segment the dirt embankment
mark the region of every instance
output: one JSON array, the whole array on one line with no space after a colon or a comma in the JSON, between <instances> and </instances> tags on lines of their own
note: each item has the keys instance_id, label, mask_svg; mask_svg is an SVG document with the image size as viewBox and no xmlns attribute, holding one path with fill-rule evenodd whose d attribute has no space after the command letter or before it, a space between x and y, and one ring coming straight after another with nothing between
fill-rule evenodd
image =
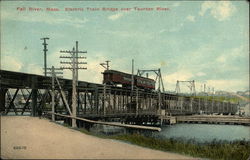
<instances>
[{"instance_id":1,"label":"dirt embankment","mask_svg":"<svg viewBox=\"0 0 250 160\"><path fill-rule=\"evenodd\" d=\"M67 128L51 122L45 119L41 119L34 117L22 116L1 116L1 158L12 159L18 158L19 159L89 159L195 159L193 158L173 153L163 152L145 148L109 139L104 139L84 134L78 131Z\"/></svg>"}]
</instances>

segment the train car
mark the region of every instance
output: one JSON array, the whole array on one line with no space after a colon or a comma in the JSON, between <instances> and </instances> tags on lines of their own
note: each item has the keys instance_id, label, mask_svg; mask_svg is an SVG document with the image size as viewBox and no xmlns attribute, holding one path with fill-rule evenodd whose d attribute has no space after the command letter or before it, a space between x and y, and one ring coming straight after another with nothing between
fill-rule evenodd
<instances>
[{"instance_id":1,"label":"train car","mask_svg":"<svg viewBox=\"0 0 250 160\"><path fill-rule=\"evenodd\" d=\"M124 86L131 85L132 79L130 74L125 73L113 70L105 70L103 73L103 83L110 84L122 84Z\"/></svg>"},{"instance_id":2,"label":"train car","mask_svg":"<svg viewBox=\"0 0 250 160\"><path fill-rule=\"evenodd\" d=\"M129 74L122 72L114 70L105 70L103 73L103 83L110 84L120 84L124 87L131 87L132 78L131 74ZM134 75L134 85L137 87L145 89L155 89L155 81L152 79L147 78Z\"/></svg>"},{"instance_id":3,"label":"train car","mask_svg":"<svg viewBox=\"0 0 250 160\"><path fill-rule=\"evenodd\" d=\"M155 89L155 81L152 79L147 78L138 76L136 76L135 80L135 84L137 87L151 89Z\"/></svg>"}]
</instances>

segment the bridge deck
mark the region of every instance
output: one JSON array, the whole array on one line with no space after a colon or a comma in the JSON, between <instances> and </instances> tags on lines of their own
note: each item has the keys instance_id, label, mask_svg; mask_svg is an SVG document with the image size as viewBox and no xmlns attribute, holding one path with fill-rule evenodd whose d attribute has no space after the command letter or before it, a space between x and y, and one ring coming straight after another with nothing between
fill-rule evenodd
<instances>
[{"instance_id":1,"label":"bridge deck","mask_svg":"<svg viewBox=\"0 0 250 160\"><path fill-rule=\"evenodd\" d=\"M246 117L232 116L212 115L198 115L194 116L176 116L177 122L184 122L191 123L189 122L204 123L215 123L232 124L237 124L250 125L250 117Z\"/></svg>"}]
</instances>

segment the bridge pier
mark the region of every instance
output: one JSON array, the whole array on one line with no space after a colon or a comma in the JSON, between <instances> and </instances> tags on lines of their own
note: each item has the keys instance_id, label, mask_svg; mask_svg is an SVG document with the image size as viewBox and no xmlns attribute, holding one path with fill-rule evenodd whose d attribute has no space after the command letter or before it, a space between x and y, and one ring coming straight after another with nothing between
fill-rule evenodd
<instances>
[{"instance_id":1,"label":"bridge pier","mask_svg":"<svg viewBox=\"0 0 250 160\"><path fill-rule=\"evenodd\" d=\"M37 116L37 101L38 89L32 89L32 98L31 96L32 100L31 107L32 105L31 109L32 107L31 115L33 116Z\"/></svg>"},{"instance_id":2,"label":"bridge pier","mask_svg":"<svg viewBox=\"0 0 250 160\"><path fill-rule=\"evenodd\" d=\"M5 106L6 94L8 90L7 88L0 88L0 112L4 112L5 110Z\"/></svg>"},{"instance_id":3,"label":"bridge pier","mask_svg":"<svg viewBox=\"0 0 250 160\"><path fill-rule=\"evenodd\" d=\"M193 113L193 98L190 97L190 109L189 110L192 115Z\"/></svg>"},{"instance_id":4,"label":"bridge pier","mask_svg":"<svg viewBox=\"0 0 250 160\"><path fill-rule=\"evenodd\" d=\"M68 97L67 95L68 100L68 104L69 104L71 111L72 109L72 90L69 89L68 92Z\"/></svg>"}]
</instances>

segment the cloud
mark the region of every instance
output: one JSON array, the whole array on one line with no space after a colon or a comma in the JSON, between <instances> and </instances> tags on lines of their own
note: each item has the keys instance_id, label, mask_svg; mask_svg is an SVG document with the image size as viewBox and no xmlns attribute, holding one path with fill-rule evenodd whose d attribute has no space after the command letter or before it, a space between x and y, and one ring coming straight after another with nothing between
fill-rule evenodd
<instances>
[{"instance_id":1,"label":"cloud","mask_svg":"<svg viewBox=\"0 0 250 160\"><path fill-rule=\"evenodd\" d=\"M134 36L135 32L125 31L104 31L104 33L111 34L116 36L127 37L131 37L135 36L135 34ZM137 33L138 35L138 32Z\"/></svg>"},{"instance_id":2,"label":"cloud","mask_svg":"<svg viewBox=\"0 0 250 160\"><path fill-rule=\"evenodd\" d=\"M52 53L47 54L47 65L48 67L52 67L52 65L55 67L60 67L60 61L69 61L69 59L64 59L60 58L60 56L65 55L67 54L64 54L60 53L60 50L63 50L61 49L65 47L61 47L59 48L58 46L58 48L51 52ZM69 57L69 54L68 55Z\"/></svg>"},{"instance_id":3,"label":"cloud","mask_svg":"<svg viewBox=\"0 0 250 160\"><path fill-rule=\"evenodd\" d=\"M23 63L19 60L12 56L2 56L1 59L1 64L0 68L2 69L14 71L20 71L23 65Z\"/></svg>"},{"instance_id":4,"label":"cloud","mask_svg":"<svg viewBox=\"0 0 250 160\"><path fill-rule=\"evenodd\" d=\"M195 80L193 79L195 75L190 71L185 69L181 69L183 70L180 70L176 72L169 74L163 77L164 87L165 87L167 91L175 91L176 87L177 80L182 81L184 81ZM187 86L190 84L188 83L181 83L180 86L181 88L181 92L190 92L190 90Z\"/></svg>"},{"instance_id":5,"label":"cloud","mask_svg":"<svg viewBox=\"0 0 250 160\"><path fill-rule=\"evenodd\" d=\"M168 91L171 87L173 91L175 87L176 80L195 80L195 83L202 82L203 84L207 82L205 81L211 79L215 80L218 79L226 80L237 79L241 79L242 84L239 83L239 88L236 88L236 85L231 87L235 90L241 90L241 88L250 86L246 82L250 81L244 77L246 77L249 75L249 71L248 67L249 63L248 61L249 55L248 51L249 47L248 45L243 45L236 47L224 48L223 51L219 51L211 45L207 45L207 44L193 50L184 52L181 56L181 59L173 59L167 62L170 64L168 66L171 71L172 67L170 66L175 66L176 71L170 72L169 70L168 75L164 76L164 78ZM228 82L218 87L222 89ZM232 85L231 81L229 85ZM224 88L229 88L228 86Z\"/></svg>"},{"instance_id":6,"label":"cloud","mask_svg":"<svg viewBox=\"0 0 250 160\"><path fill-rule=\"evenodd\" d=\"M24 65L25 69L24 67L25 72L39 75L44 75L44 72L43 67L37 64L27 64L25 67Z\"/></svg>"},{"instance_id":7,"label":"cloud","mask_svg":"<svg viewBox=\"0 0 250 160\"><path fill-rule=\"evenodd\" d=\"M79 70L79 80L86 81L94 83L98 83L101 84L103 79L103 75L101 74L104 70L104 68L99 64L105 62L107 59L102 55L106 55L105 53L101 52L92 51L94 52L90 53L95 56L88 56L88 59L84 61L87 61L87 64L82 66L87 68L87 70Z\"/></svg>"},{"instance_id":8,"label":"cloud","mask_svg":"<svg viewBox=\"0 0 250 160\"><path fill-rule=\"evenodd\" d=\"M152 33L149 32L147 33L140 31L135 31L119 30L112 30L108 31L101 31L99 32L113 35L118 36L125 38L136 38L145 40L148 39L152 39L154 37Z\"/></svg>"},{"instance_id":9,"label":"cloud","mask_svg":"<svg viewBox=\"0 0 250 160\"><path fill-rule=\"evenodd\" d=\"M182 23L179 24L167 29L163 29L159 30L159 32L157 33L161 34L167 32L171 32L169 33L173 32L177 32L181 30L183 28L184 24Z\"/></svg>"},{"instance_id":10,"label":"cloud","mask_svg":"<svg viewBox=\"0 0 250 160\"><path fill-rule=\"evenodd\" d=\"M220 21L226 20L230 18L236 10L235 6L229 1L216 1L218 2L212 1L206 1L202 3L200 12L199 13L202 17L208 11L214 18Z\"/></svg>"},{"instance_id":11,"label":"cloud","mask_svg":"<svg viewBox=\"0 0 250 160\"><path fill-rule=\"evenodd\" d=\"M189 21L194 22L195 22L195 16L189 15L185 18Z\"/></svg>"},{"instance_id":12,"label":"cloud","mask_svg":"<svg viewBox=\"0 0 250 160\"><path fill-rule=\"evenodd\" d=\"M177 80L191 80L192 77L194 77L193 73L187 70L180 70L178 71L173 73L165 76L164 79L167 83L175 84Z\"/></svg>"},{"instance_id":13,"label":"cloud","mask_svg":"<svg viewBox=\"0 0 250 160\"><path fill-rule=\"evenodd\" d=\"M165 62L164 60L160 62L160 66L163 67L163 66L167 66L166 60Z\"/></svg>"},{"instance_id":14,"label":"cloud","mask_svg":"<svg viewBox=\"0 0 250 160\"><path fill-rule=\"evenodd\" d=\"M20 13L16 11L16 12L6 10L2 10L4 11L1 11L1 20L9 20L27 22L37 22L46 23L52 25L56 25L60 24L69 25L78 28L83 27L86 22L88 22L88 19L83 17L84 18L78 18L67 15L62 16L60 13L59 15L53 14L49 14L45 12L47 11L34 13L32 11L32 15L31 12L23 12L21 15Z\"/></svg>"},{"instance_id":15,"label":"cloud","mask_svg":"<svg viewBox=\"0 0 250 160\"><path fill-rule=\"evenodd\" d=\"M163 29L158 32L161 33L168 31L165 29Z\"/></svg>"},{"instance_id":16,"label":"cloud","mask_svg":"<svg viewBox=\"0 0 250 160\"><path fill-rule=\"evenodd\" d=\"M183 28L184 24L182 23L180 23L180 24L169 29L169 32L177 32L181 30Z\"/></svg>"},{"instance_id":17,"label":"cloud","mask_svg":"<svg viewBox=\"0 0 250 160\"><path fill-rule=\"evenodd\" d=\"M207 86L212 86L216 89L215 90L233 91L245 90L248 88L245 86L249 86L249 85L247 81L243 81L242 79L238 79L226 80L219 79L213 80L214 79L210 80L207 80L206 82Z\"/></svg>"},{"instance_id":18,"label":"cloud","mask_svg":"<svg viewBox=\"0 0 250 160\"><path fill-rule=\"evenodd\" d=\"M236 57L241 57L248 56L249 55L248 50L249 52L249 45L244 45L246 46L242 45L241 46L234 48L231 50L229 56Z\"/></svg>"},{"instance_id":19,"label":"cloud","mask_svg":"<svg viewBox=\"0 0 250 160\"><path fill-rule=\"evenodd\" d=\"M207 74L203 72L199 72L195 74L197 75L195 76L205 76Z\"/></svg>"},{"instance_id":20,"label":"cloud","mask_svg":"<svg viewBox=\"0 0 250 160\"><path fill-rule=\"evenodd\" d=\"M247 52L247 46L244 47L243 44L242 46L230 49L231 50L225 51L225 53L216 58L216 62L223 63L224 63L230 60L234 60L233 59L241 57L242 58L246 57L247 59L248 54L246 54Z\"/></svg>"},{"instance_id":21,"label":"cloud","mask_svg":"<svg viewBox=\"0 0 250 160\"><path fill-rule=\"evenodd\" d=\"M226 61L226 56L222 55L223 56L220 56L215 60L220 63L225 63Z\"/></svg>"},{"instance_id":22,"label":"cloud","mask_svg":"<svg viewBox=\"0 0 250 160\"><path fill-rule=\"evenodd\" d=\"M108 17L108 19L113 20L113 21L118 19L122 17L124 14L120 13L119 13L112 15Z\"/></svg>"},{"instance_id":23,"label":"cloud","mask_svg":"<svg viewBox=\"0 0 250 160\"><path fill-rule=\"evenodd\" d=\"M174 4L171 6L176 7L180 6L180 2L174 2L176 3L172 3Z\"/></svg>"}]
</instances>

